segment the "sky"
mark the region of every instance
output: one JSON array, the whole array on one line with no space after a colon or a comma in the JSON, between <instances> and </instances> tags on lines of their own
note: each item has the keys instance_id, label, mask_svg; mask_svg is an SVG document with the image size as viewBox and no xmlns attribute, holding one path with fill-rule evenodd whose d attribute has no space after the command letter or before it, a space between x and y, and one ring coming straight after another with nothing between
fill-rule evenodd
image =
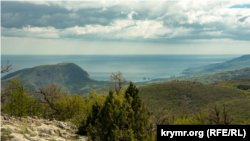
<instances>
[{"instance_id":1,"label":"sky","mask_svg":"<svg viewBox=\"0 0 250 141\"><path fill-rule=\"evenodd\" d=\"M190 1L186 0L172 1L142 1L138 0L122 1L114 0L112 1L106 0L100 1L5 1L1 1L1 55L16 55L20 54L27 55L35 55L42 54L46 55L53 54L59 55L102 54L250 54L250 0L241 1L200 0L196 0Z\"/></svg>"}]
</instances>

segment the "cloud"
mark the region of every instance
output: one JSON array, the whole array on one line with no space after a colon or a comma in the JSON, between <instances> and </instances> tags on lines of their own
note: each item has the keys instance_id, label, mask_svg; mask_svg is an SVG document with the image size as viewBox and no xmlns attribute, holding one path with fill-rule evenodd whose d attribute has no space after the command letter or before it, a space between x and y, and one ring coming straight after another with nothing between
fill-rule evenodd
<instances>
[{"instance_id":1,"label":"cloud","mask_svg":"<svg viewBox=\"0 0 250 141\"><path fill-rule=\"evenodd\" d=\"M108 25L113 21L118 18L125 18L127 17L122 15L119 17L115 15L122 9L118 7L110 7L109 10L105 7L90 7L76 10L72 8L63 7L61 3L43 3L17 2L3 1L1 7L2 27L9 28L20 28L25 27L29 25L33 27L44 27L51 26L58 29L63 29L76 26L84 26L89 24L93 24Z\"/></svg>"},{"instance_id":2,"label":"cloud","mask_svg":"<svg viewBox=\"0 0 250 141\"><path fill-rule=\"evenodd\" d=\"M9 37L24 37L41 38L52 39L59 38L58 33L59 30L56 29L52 27L32 27L28 26L21 29L15 28L7 28L1 27L2 35L2 36Z\"/></svg>"},{"instance_id":3,"label":"cloud","mask_svg":"<svg viewBox=\"0 0 250 141\"><path fill-rule=\"evenodd\" d=\"M239 19L238 21L243 22L248 18L250 17L250 14L249 16L245 16Z\"/></svg>"},{"instance_id":4,"label":"cloud","mask_svg":"<svg viewBox=\"0 0 250 141\"><path fill-rule=\"evenodd\" d=\"M197 39L229 38L235 40L249 40L250 34L250 20L249 16L250 8L229 8L240 4L245 5L250 2L242 1L181 1L137 2L80 2L61 1L51 2L46 1L42 2L9 2L3 1L1 9L2 25L2 36L45 38L73 38L90 40L139 41L146 41L159 42L157 41L169 42L169 39L175 39L179 40L188 39L190 40Z\"/></svg>"},{"instance_id":5,"label":"cloud","mask_svg":"<svg viewBox=\"0 0 250 141\"><path fill-rule=\"evenodd\" d=\"M103 7L104 8L100 11L102 12L107 10L107 8Z\"/></svg>"},{"instance_id":6,"label":"cloud","mask_svg":"<svg viewBox=\"0 0 250 141\"><path fill-rule=\"evenodd\" d=\"M132 11L126 16L130 19L134 18L133 17L133 15L137 15L139 14L134 11Z\"/></svg>"}]
</instances>

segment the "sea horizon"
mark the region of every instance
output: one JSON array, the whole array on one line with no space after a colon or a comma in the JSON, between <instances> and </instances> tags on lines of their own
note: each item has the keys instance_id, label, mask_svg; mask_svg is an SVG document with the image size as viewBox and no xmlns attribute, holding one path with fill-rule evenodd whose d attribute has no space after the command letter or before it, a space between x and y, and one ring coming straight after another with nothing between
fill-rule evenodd
<instances>
[{"instance_id":1,"label":"sea horizon","mask_svg":"<svg viewBox=\"0 0 250 141\"><path fill-rule=\"evenodd\" d=\"M129 81L130 80L134 82L142 82L160 78L166 78L173 75L178 76L184 75L180 73L186 69L192 67L197 67L217 63L221 63L241 56L245 54L98 54L90 55L92 54L76 55L64 55L60 54L54 55L25 55L21 54L17 55L5 55L1 55L1 62L4 63L9 59L9 63L13 64L13 69L9 72L10 73L27 68L30 68L41 65L49 65L61 63L63 62L74 63L79 66L89 74L92 79L99 81L108 81L111 73L115 73L119 71L123 73L123 77ZM0 74L2 78L9 73ZM146 80L142 79L146 76Z\"/></svg>"}]
</instances>

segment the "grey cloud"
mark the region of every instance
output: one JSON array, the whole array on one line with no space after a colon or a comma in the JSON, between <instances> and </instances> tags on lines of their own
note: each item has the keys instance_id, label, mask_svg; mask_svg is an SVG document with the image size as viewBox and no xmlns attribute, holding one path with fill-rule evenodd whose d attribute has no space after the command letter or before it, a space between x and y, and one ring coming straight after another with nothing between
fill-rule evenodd
<instances>
[{"instance_id":1,"label":"grey cloud","mask_svg":"<svg viewBox=\"0 0 250 141\"><path fill-rule=\"evenodd\" d=\"M60 30L57 33L60 38L76 38L90 40L96 40L135 41L135 40L145 42L149 41L152 42L169 42L173 40L190 39L201 39L224 38L229 38L239 40L249 40L250 34L249 28L240 26L236 24L232 26L223 21L217 21L207 22L200 24L198 20L188 24L189 17L188 13L189 9L184 10L180 9L174 10L179 6L171 2L163 3L157 8L150 7L150 4L138 3L132 10L131 5L114 5L105 7L107 10L101 11L104 7L100 6L88 8L83 8L67 10L65 7L61 7L54 3L50 3L50 6L44 5L38 5L26 2L9 2L3 1L1 6L2 26L7 29L1 32L3 36L27 36L23 34L8 31L9 28L22 28L29 25L32 27L46 27L50 26ZM104 26L111 25L116 21L122 19L128 19L127 15L133 11L138 14L133 14L133 20L150 20L163 22L163 26L166 28L175 29L181 27L185 29L193 29L188 34L188 36L176 36L170 39L165 38L168 34L154 35L158 38L150 39L145 39L141 36L133 39L112 39L117 32L122 33L122 30L130 28L137 25L131 25L124 27L120 31L103 34L104 33L97 33L79 34L71 32L63 32L64 29L77 26L82 27L95 24ZM215 36L208 34L204 34L204 28L208 28L205 32L222 31L222 36ZM237 20L243 23L250 16L245 16ZM209 9L216 4L212 4L212 5L200 7L202 9ZM219 15L223 18L229 15ZM137 5L143 5L140 7ZM205 13L208 15L211 13ZM26 35L31 36L33 35Z\"/></svg>"},{"instance_id":2,"label":"grey cloud","mask_svg":"<svg viewBox=\"0 0 250 141\"><path fill-rule=\"evenodd\" d=\"M30 3L16 2L8 1L4 1L2 2L1 3L1 7L2 27L9 28L21 28L28 25L32 26L43 27L50 26L54 26L60 23L61 23L61 21L53 22L47 21L41 22L40 19L44 16L64 15L65 17L72 12L68 10L60 7L56 5L49 6L45 5L37 5Z\"/></svg>"},{"instance_id":3,"label":"grey cloud","mask_svg":"<svg viewBox=\"0 0 250 141\"><path fill-rule=\"evenodd\" d=\"M250 15L248 16L246 16L239 19L238 21L243 22L248 18L250 17Z\"/></svg>"},{"instance_id":4,"label":"grey cloud","mask_svg":"<svg viewBox=\"0 0 250 141\"><path fill-rule=\"evenodd\" d=\"M182 13L171 13L173 14L168 14L158 18L159 21L163 21L164 25L164 26L173 28L184 27L182 28L192 29L188 36L174 37L177 39L203 39L222 38L229 38L237 40L250 40L250 31L249 27L241 27L239 26L235 28L235 27L232 28L230 24L226 24L225 22L221 21L217 21L209 22L201 24L198 22L188 23L188 17L186 16ZM204 32L204 28L210 29L208 31L212 32L213 31L221 31L223 35L219 36L207 35L203 34ZM239 21L244 22L244 20L250 16L246 16L240 19L239 20ZM222 15L222 17L225 17L225 15Z\"/></svg>"},{"instance_id":5,"label":"grey cloud","mask_svg":"<svg viewBox=\"0 0 250 141\"><path fill-rule=\"evenodd\" d=\"M119 14L122 10L125 13L129 13L131 10L127 7L122 6L112 7L108 7L106 11L102 11L103 7L101 8L91 8L79 9L78 11L68 10L67 9L54 4L50 4L50 6L44 5L37 5L32 3L14 2L8 2L4 1L1 6L2 10L1 14L2 20L2 27L9 28L20 28L25 27L29 25L32 27L44 27L51 26L58 29L62 29L77 26L84 26L87 24L92 24L109 25L113 20L118 19L122 19L127 18L125 14Z\"/></svg>"}]
</instances>

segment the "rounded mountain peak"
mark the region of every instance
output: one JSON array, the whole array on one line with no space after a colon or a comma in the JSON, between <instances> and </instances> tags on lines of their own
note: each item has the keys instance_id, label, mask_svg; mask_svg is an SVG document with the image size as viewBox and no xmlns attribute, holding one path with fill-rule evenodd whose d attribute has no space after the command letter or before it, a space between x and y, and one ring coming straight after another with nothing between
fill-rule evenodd
<instances>
[{"instance_id":1,"label":"rounded mountain peak","mask_svg":"<svg viewBox=\"0 0 250 141\"><path fill-rule=\"evenodd\" d=\"M4 78L2 78L3 81L7 81L9 79L20 78L22 82L30 84L28 85L38 87L42 85L45 86L52 83L56 83L62 85L66 87L70 87L84 83L94 82L95 80L92 79L87 72L77 65L73 63L67 63L63 62L65 63L61 63L50 65L42 65L17 71L12 73L7 74Z\"/></svg>"}]
</instances>

